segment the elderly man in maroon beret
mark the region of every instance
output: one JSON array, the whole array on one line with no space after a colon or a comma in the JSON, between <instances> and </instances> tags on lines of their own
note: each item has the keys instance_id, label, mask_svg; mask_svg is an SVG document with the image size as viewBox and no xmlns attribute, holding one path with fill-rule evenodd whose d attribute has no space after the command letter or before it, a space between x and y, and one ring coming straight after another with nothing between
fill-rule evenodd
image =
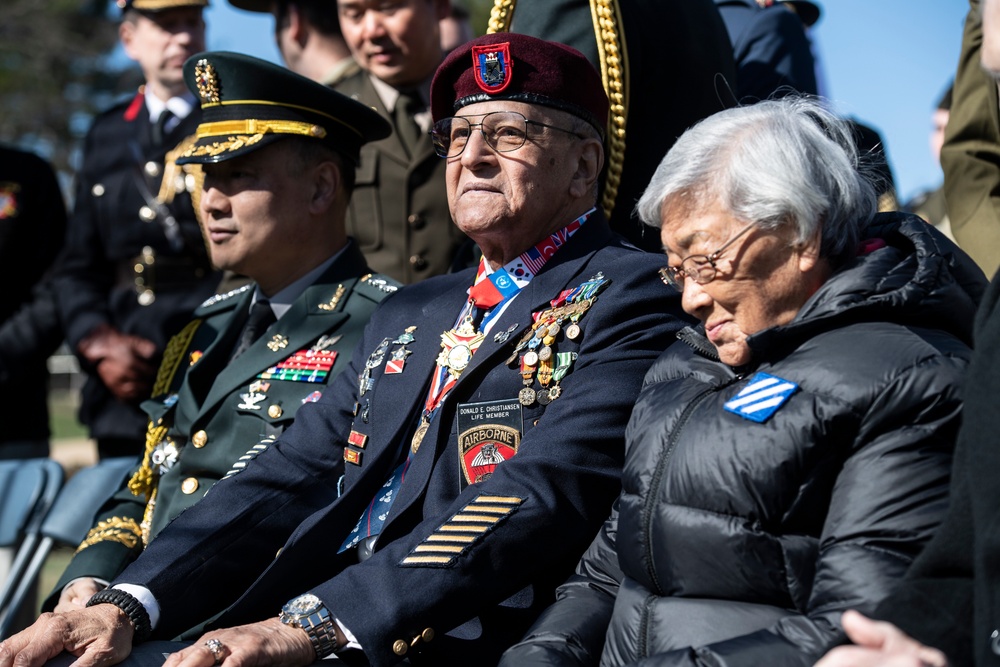
<instances>
[{"instance_id":1,"label":"elderly man in maroon beret","mask_svg":"<svg viewBox=\"0 0 1000 667\"><path fill-rule=\"evenodd\" d=\"M84 610L40 619L32 628L0 645L0 667L38 665L63 649L82 657L79 666L119 661L146 638L199 637L167 660L169 667L204 665L305 665L337 651L372 663L494 664L546 606L606 517L619 489L625 426L646 370L683 325L678 296L664 288L656 276L663 258L634 248L612 233L596 201L609 106L599 76L583 55L569 47L520 34L481 37L455 50L440 66L432 86L434 149L447 163L447 186L453 220L484 252L479 267L402 288L375 312L348 368L317 402L300 408L295 425L275 441L260 442L241 471L219 482L201 502L177 518L111 586L101 601ZM151 644L137 654L163 650Z\"/></svg>"}]
</instances>

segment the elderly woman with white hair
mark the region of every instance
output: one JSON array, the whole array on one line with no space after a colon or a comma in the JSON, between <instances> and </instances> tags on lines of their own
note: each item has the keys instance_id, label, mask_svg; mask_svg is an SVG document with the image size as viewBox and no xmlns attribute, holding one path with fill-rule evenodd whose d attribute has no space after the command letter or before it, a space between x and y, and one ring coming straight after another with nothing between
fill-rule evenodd
<instances>
[{"instance_id":1,"label":"elderly woman with white hair","mask_svg":"<svg viewBox=\"0 0 1000 667\"><path fill-rule=\"evenodd\" d=\"M666 289L681 291L683 308L702 323L678 334L685 345L674 345L651 367L629 424L622 492L608 521L552 604L521 643L506 652L503 665L811 665L840 634L839 618L845 609L869 610L891 591L938 525L946 505L949 468L961 407L960 390L969 358L973 315L987 281L967 255L922 220L901 214L878 214L874 189L865 176L846 125L814 100L788 98L720 112L685 132L663 160L638 205L641 219L660 228L668 263L661 273Z\"/></svg>"}]
</instances>

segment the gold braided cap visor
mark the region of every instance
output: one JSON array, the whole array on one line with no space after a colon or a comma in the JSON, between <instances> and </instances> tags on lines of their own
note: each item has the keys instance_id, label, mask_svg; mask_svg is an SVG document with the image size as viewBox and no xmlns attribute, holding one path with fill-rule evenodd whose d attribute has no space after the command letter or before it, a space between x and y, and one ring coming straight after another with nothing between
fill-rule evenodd
<instances>
[{"instance_id":1,"label":"gold braided cap visor","mask_svg":"<svg viewBox=\"0 0 1000 667\"><path fill-rule=\"evenodd\" d=\"M256 145L266 135L291 135L307 137L323 140L327 138L329 133L327 129L317 123L293 120L245 118L241 119L210 121L199 124L195 135L198 143L188 148L179 158L204 157L214 157ZM337 118L315 109L293 105L275 103L262 100L233 100L216 103L203 103L202 110L230 106L269 106L302 111L325 118L361 138L362 134L357 128ZM205 143L209 138L219 138L220 141Z\"/></svg>"}]
</instances>

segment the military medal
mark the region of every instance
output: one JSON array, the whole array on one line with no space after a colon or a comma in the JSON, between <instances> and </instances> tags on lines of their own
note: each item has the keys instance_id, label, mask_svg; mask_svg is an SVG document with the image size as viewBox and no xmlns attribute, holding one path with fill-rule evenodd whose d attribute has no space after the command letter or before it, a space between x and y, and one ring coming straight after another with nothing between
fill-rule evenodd
<instances>
[{"instance_id":1,"label":"military medal","mask_svg":"<svg viewBox=\"0 0 1000 667\"><path fill-rule=\"evenodd\" d=\"M520 404L526 407L530 406L535 403L536 397L536 392L531 386L533 383L535 368L537 361L537 355L534 356L535 364L529 363L529 355L534 354L530 352L522 358L521 370L521 374L524 386L519 392L518 396L518 400Z\"/></svg>"},{"instance_id":2,"label":"military medal","mask_svg":"<svg viewBox=\"0 0 1000 667\"><path fill-rule=\"evenodd\" d=\"M157 474L162 475L168 471L176 462L179 455L179 452L175 442L170 438L164 438L154 449L150 456L150 462Z\"/></svg>"},{"instance_id":3,"label":"military medal","mask_svg":"<svg viewBox=\"0 0 1000 667\"><path fill-rule=\"evenodd\" d=\"M471 315L465 317L458 328L444 332L441 337L441 344L442 350L437 359L438 366L446 368L451 376L457 380L461 374L470 363L473 355L483 341L485 336L474 328Z\"/></svg>"},{"instance_id":4,"label":"military medal","mask_svg":"<svg viewBox=\"0 0 1000 667\"><path fill-rule=\"evenodd\" d=\"M544 406L551 402L550 392L548 388L553 375L553 366L550 360L544 360L540 363L537 374L538 381L542 388L536 394L536 399L538 403Z\"/></svg>"},{"instance_id":5,"label":"military medal","mask_svg":"<svg viewBox=\"0 0 1000 667\"><path fill-rule=\"evenodd\" d=\"M417 427L411 440L411 453L416 454L429 427L429 421L427 417L422 416L420 422Z\"/></svg>"}]
</instances>

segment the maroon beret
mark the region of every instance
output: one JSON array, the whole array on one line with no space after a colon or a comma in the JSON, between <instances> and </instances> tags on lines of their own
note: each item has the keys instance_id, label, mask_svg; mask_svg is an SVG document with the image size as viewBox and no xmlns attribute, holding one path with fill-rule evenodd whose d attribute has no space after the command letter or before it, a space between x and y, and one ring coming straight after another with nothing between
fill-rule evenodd
<instances>
[{"instance_id":1,"label":"maroon beret","mask_svg":"<svg viewBox=\"0 0 1000 667\"><path fill-rule=\"evenodd\" d=\"M609 103L599 74L583 54L570 46L516 33L496 33L482 36L454 49L438 68L431 85L431 110L435 121L451 116L466 105L493 100L513 100L555 108L585 119L604 136L609 110Z\"/></svg>"}]
</instances>

